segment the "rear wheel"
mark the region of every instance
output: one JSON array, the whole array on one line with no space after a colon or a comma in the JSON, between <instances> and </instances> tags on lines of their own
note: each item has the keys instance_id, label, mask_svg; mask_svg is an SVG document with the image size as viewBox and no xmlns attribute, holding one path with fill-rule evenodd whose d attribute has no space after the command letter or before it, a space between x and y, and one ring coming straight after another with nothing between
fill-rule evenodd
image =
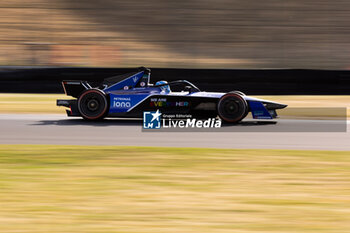
<instances>
[{"instance_id":1,"label":"rear wheel","mask_svg":"<svg viewBox=\"0 0 350 233\"><path fill-rule=\"evenodd\" d=\"M219 117L224 121L230 123L236 123L240 121L245 117L247 116L248 110L248 106L246 100L240 95L236 93L229 93L221 97L218 103L217 110Z\"/></svg>"},{"instance_id":2,"label":"rear wheel","mask_svg":"<svg viewBox=\"0 0 350 233\"><path fill-rule=\"evenodd\" d=\"M91 89L82 93L78 99L78 109L81 115L84 119L91 120L98 120L102 119L106 116L108 108L108 104L106 96L103 92L97 89Z\"/></svg>"}]
</instances>

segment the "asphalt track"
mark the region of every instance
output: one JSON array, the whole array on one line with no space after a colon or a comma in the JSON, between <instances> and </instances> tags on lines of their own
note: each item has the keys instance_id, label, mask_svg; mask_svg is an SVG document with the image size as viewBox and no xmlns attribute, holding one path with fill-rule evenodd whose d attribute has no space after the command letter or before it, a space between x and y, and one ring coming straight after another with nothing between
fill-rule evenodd
<instances>
[{"instance_id":1,"label":"asphalt track","mask_svg":"<svg viewBox=\"0 0 350 233\"><path fill-rule=\"evenodd\" d=\"M42 114L0 114L0 144L47 144L70 145L113 145L146 146L191 147L220 148L240 148L245 149L249 148L264 149L296 149L319 150L350 150L350 133L346 132L347 125L346 121L341 122L335 121L300 120L288 120L280 119L276 121L255 121L249 120L238 125L222 127L225 132L188 132L142 131L142 122L138 120L122 120L112 119L99 122L87 122L78 118L68 118L64 115Z\"/></svg>"}]
</instances>

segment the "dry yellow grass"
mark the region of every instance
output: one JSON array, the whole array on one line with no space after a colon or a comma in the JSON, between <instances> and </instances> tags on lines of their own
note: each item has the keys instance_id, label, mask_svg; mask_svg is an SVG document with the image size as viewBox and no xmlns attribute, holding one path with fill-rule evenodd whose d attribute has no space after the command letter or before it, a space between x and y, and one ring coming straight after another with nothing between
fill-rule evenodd
<instances>
[{"instance_id":1,"label":"dry yellow grass","mask_svg":"<svg viewBox=\"0 0 350 233\"><path fill-rule=\"evenodd\" d=\"M0 232L54 233L63 232L87 233L128 232L152 233L157 232L218 232L261 233L328 232L350 233L350 152L266 150L235 150L156 148L58 146L0 145Z\"/></svg>"},{"instance_id":2,"label":"dry yellow grass","mask_svg":"<svg viewBox=\"0 0 350 233\"><path fill-rule=\"evenodd\" d=\"M309 117L316 118L339 117L344 117L343 109L348 112L345 114L350 118L350 96L331 96L313 95L308 96L258 96L261 98L287 104L288 106L286 109L278 110L278 114L282 117L291 117L293 118L298 117L302 118L304 117L311 118ZM339 108L337 109L330 109L332 108Z\"/></svg>"},{"instance_id":3,"label":"dry yellow grass","mask_svg":"<svg viewBox=\"0 0 350 233\"><path fill-rule=\"evenodd\" d=\"M56 99L60 98L67 99L71 98L63 94L0 94L0 113L64 113L64 107L56 107Z\"/></svg>"},{"instance_id":4,"label":"dry yellow grass","mask_svg":"<svg viewBox=\"0 0 350 233\"><path fill-rule=\"evenodd\" d=\"M350 108L350 95L339 95L335 96L319 95L295 95L297 96L291 95L293 96L287 95L280 95L278 96L258 96L258 98L261 98L274 101L283 103L289 105L287 106L292 108L309 107L345 107Z\"/></svg>"}]
</instances>

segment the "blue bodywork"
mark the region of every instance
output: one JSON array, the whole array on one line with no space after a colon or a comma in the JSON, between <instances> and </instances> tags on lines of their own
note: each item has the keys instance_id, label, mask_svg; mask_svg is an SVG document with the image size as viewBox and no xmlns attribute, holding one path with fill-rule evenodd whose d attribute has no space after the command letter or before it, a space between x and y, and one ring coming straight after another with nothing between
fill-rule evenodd
<instances>
[{"instance_id":1,"label":"blue bodywork","mask_svg":"<svg viewBox=\"0 0 350 233\"><path fill-rule=\"evenodd\" d=\"M195 98L195 97L220 98L227 93L211 92L191 92L193 93L185 92L172 92L168 93L162 92L160 88L158 87L149 86L149 77L147 77L147 83L144 83L142 88L139 84L137 88L136 86L140 83L141 78L145 78L145 72L141 71L115 84L108 87L103 90L106 94L109 94L109 103L110 101L109 113L126 113L130 111L149 97L153 95L163 95L164 97L171 96L187 96ZM251 97L244 96L242 97L247 101L250 110L254 119L272 119L273 117L264 105L264 102L270 102Z\"/></svg>"},{"instance_id":2,"label":"blue bodywork","mask_svg":"<svg viewBox=\"0 0 350 233\"><path fill-rule=\"evenodd\" d=\"M271 114L269 112L265 107L262 102L256 101L249 101L248 103L252 113L254 119L271 119L273 118Z\"/></svg>"},{"instance_id":3,"label":"blue bodywork","mask_svg":"<svg viewBox=\"0 0 350 233\"><path fill-rule=\"evenodd\" d=\"M281 109L288 106L270 101L247 96L241 92L235 91L229 93L200 91L200 89L191 83L185 80L179 80L170 82L160 81L156 85L150 84L150 69L143 68L135 73L106 78L98 87L92 87L87 81L77 80L63 81L62 84L66 94L77 99L57 100L57 105L70 108L66 110L68 116L81 116L86 119L92 120L101 119L104 117L140 117L144 111L156 111L159 109L164 114L192 114L199 117L212 117L214 118L218 116L228 122L230 122L230 118L225 118L222 111L232 112L230 116L239 113L237 118L232 117L233 121L241 121L250 111L254 119L270 119L277 118L276 109ZM232 108L228 106L229 101L234 101L239 107Z\"/></svg>"},{"instance_id":4,"label":"blue bodywork","mask_svg":"<svg viewBox=\"0 0 350 233\"><path fill-rule=\"evenodd\" d=\"M125 87L126 85L129 89L129 87L135 87L135 86L140 80L143 77L145 73L146 72L142 71L129 77L128 78L121 81L113 85L108 87L105 89L104 90L105 93L109 93L110 92L119 90Z\"/></svg>"}]
</instances>

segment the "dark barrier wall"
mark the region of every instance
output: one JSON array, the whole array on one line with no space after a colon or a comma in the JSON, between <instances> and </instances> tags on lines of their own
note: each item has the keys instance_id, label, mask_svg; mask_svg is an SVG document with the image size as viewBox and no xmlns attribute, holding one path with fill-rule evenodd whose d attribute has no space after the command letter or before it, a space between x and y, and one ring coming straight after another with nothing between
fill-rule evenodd
<instances>
[{"instance_id":1,"label":"dark barrier wall","mask_svg":"<svg viewBox=\"0 0 350 233\"><path fill-rule=\"evenodd\" d=\"M350 94L350 71L320 70L302 70L280 69L247 70L243 69L228 70L220 69L178 69L152 68L152 73L151 80L153 83L159 80L165 80L169 81L181 79L185 79L191 81L201 89L208 91L220 91L225 92L235 90L239 90L252 95L326 95L346 95ZM0 92L15 93L63 93L63 89L61 85L61 80L86 80L97 83L103 80L104 78L137 70L130 68L41 68L37 67L33 68L23 67L2 67L0 70Z\"/></svg>"}]
</instances>

